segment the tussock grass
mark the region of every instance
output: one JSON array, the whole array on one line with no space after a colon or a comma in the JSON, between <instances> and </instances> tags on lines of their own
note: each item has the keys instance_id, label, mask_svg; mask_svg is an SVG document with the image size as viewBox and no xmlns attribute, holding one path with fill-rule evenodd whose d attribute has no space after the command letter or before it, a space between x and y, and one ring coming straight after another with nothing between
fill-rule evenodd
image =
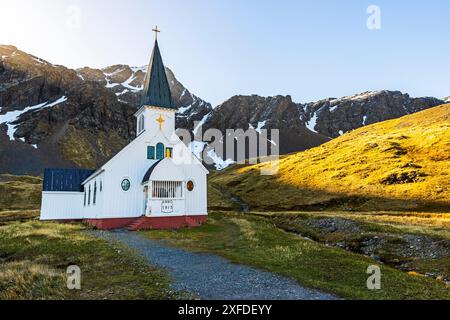
<instances>
[{"instance_id":1,"label":"tussock grass","mask_svg":"<svg viewBox=\"0 0 450 320\"><path fill-rule=\"evenodd\" d=\"M366 211L381 210L394 211L425 210L450 212L450 103L405 117L364 127L349 133L316 148L282 157L279 161L279 173L274 176L260 176L261 168L272 164L263 164L244 166L234 166L222 172L213 174L209 182L225 187L251 205L253 209L271 211L327 208Z\"/></svg>"},{"instance_id":2,"label":"tussock grass","mask_svg":"<svg viewBox=\"0 0 450 320\"><path fill-rule=\"evenodd\" d=\"M27 210L39 208L41 201L42 179L38 177L5 175L0 175L0 210Z\"/></svg>"},{"instance_id":3,"label":"tussock grass","mask_svg":"<svg viewBox=\"0 0 450 320\"><path fill-rule=\"evenodd\" d=\"M151 266L128 249L120 245L109 244L106 241L90 235L85 227L80 224L71 224L45 223L37 221L30 221L23 223L9 223L0 227L0 299L143 299L170 299L178 296L169 290L169 280L166 274L156 268ZM69 265L78 265L81 270L81 290L68 290L66 272Z\"/></svg>"},{"instance_id":4,"label":"tussock grass","mask_svg":"<svg viewBox=\"0 0 450 320\"><path fill-rule=\"evenodd\" d=\"M49 299L64 299L64 293L59 289L66 280L61 272L57 272L51 269L46 265L42 265L31 261L24 260L19 262L15 261L0 264L0 300L18 300Z\"/></svg>"}]
</instances>

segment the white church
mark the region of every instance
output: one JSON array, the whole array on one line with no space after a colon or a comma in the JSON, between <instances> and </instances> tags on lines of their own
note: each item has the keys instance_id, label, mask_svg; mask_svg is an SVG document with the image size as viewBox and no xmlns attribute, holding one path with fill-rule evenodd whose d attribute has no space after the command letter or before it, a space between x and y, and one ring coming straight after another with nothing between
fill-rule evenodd
<instances>
[{"instance_id":1,"label":"white church","mask_svg":"<svg viewBox=\"0 0 450 320\"><path fill-rule=\"evenodd\" d=\"M121 151L98 170L64 169L46 169L44 173L41 212L40 220L58 220L63 221L82 220L100 229L128 228L130 230L153 229L169 229L199 225L205 222L207 217L207 170L178 137L175 133L175 114L177 110L173 104L164 66L156 39L150 62L148 67L140 110L136 111L137 137Z\"/></svg>"}]
</instances>

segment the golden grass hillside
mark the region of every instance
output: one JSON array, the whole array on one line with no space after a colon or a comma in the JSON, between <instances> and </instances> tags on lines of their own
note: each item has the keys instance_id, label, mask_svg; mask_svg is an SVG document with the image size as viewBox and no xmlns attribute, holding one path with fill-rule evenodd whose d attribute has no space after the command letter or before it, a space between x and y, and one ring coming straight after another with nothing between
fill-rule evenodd
<instances>
[{"instance_id":1,"label":"golden grass hillside","mask_svg":"<svg viewBox=\"0 0 450 320\"><path fill-rule=\"evenodd\" d=\"M346 210L425 210L450 211L450 103L400 118L364 127L346 134L319 147L302 152L285 156L279 160L279 173L273 176L261 176L260 169L268 164L231 167L223 172L212 174L210 181L212 185L224 187L251 205L252 209L271 210L290 210L339 208Z\"/></svg>"}]
</instances>

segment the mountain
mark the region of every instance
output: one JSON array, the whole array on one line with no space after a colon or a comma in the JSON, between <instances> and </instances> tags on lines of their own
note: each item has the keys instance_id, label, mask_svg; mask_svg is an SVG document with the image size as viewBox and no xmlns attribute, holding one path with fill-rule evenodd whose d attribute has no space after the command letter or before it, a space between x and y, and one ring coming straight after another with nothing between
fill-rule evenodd
<instances>
[{"instance_id":1,"label":"mountain","mask_svg":"<svg viewBox=\"0 0 450 320\"><path fill-rule=\"evenodd\" d=\"M254 95L252 96L234 96L222 104L206 115L202 122L204 131L211 128L215 128L220 130L224 135L226 129L241 129L246 130L250 128L261 129L280 129L280 152L284 154L296 151L308 149L329 141L329 138L320 134L311 131L302 123L299 111L296 105L289 96L262 97Z\"/></svg>"},{"instance_id":2,"label":"mountain","mask_svg":"<svg viewBox=\"0 0 450 320\"><path fill-rule=\"evenodd\" d=\"M316 148L282 157L279 162L279 172L272 176L261 176L260 169L269 164L242 166L233 166L220 173L213 174L209 182L227 190L250 205L253 210L323 210L327 209L368 211L381 210L450 210L450 187L449 183L450 153L450 103L400 118L363 127L348 133Z\"/></svg>"},{"instance_id":3,"label":"mountain","mask_svg":"<svg viewBox=\"0 0 450 320\"><path fill-rule=\"evenodd\" d=\"M134 68L119 65L106 68L102 70L87 68L73 70L53 64L19 50L13 46L0 46L0 172L19 174L41 174L44 167L79 167L96 168L112 157L135 137L135 124L134 115L139 105L139 94L145 74L142 68ZM192 94L178 82L171 71L167 70L175 104L182 112L177 118L177 125L193 127L193 122L212 110L211 105Z\"/></svg>"},{"instance_id":4,"label":"mountain","mask_svg":"<svg viewBox=\"0 0 450 320\"><path fill-rule=\"evenodd\" d=\"M302 151L317 146L352 130L374 123L396 118L429 108L441 105L446 102L435 98L412 98L407 94L396 91L373 91L339 99L331 98L312 103L300 104L293 103L290 96L261 97L256 95L250 96L237 96L233 97L214 109L201 120L203 130L214 128L220 129L225 136L225 129L235 129L240 128L245 130L249 128L262 129L280 129L280 154L285 154L297 151ZM216 162L216 167L222 168L231 162ZM230 160L238 160L236 156Z\"/></svg>"},{"instance_id":5,"label":"mountain","mask_svg":"<svg viewBox=\"0 0 450 320\"><path fill-rule=\"evenodd\" d=\"M334 98L330 98L316 102L298 105L299 111L304 124L311 130L332 138L338 137L344 133L364 126L414 113L435 106L442 105L445 101L431 97L417 98L412 98L407 94L396 91L371 91L338 99Z\"/></svg>"},{"instance_id":6,"label":"mountain","mask_svg":"<svg viewBox=\"0 0 450 320\"><path fill-rule=\"evenodd\" d=\"M40 175L44 167L77 167L96 168L113 156L135 137L135 120L133 115L138 107L147 67L132 67L125 65L115 65L100 69L86 67L74 70L48 62L11 46L0 45L0 173L29 174ZM225 133L225 129L280 129L280 152L284 154L308 149L319 145L346 132L368 124L394 118L445 103L435 98L411 98L406 94L388 91L372 92L339 99L329 99L303 104L293 102L290 96L261 97L257 96L235 96L215 108L205 101L193 94L180 83L170 69L165 68L174 102L179 109L176 116L176 126L198 133L201 125L204 131L214 127ZM213 155L216 168L226 167L232 161L224 161ZM205 148L205 143L195 143L191 146L197 154Z\"/></svg>"},{"instance_id":7,"label":"mountain","mask_svg":"<svg viewBox=\"0 0 450 320\"><path fill-rule=\"evenodd\" d=\"M87 67L76 70L79 77L84 80L97 82L114 93L117 97L118 101L131 105L137 108L140 102L140 96L145 78L147 66L137 67L132 67L125 65L115 65L102 69L94 69ZM208 103L190 92L177 80L173 72L168 68L166 68L166 73L171 90L174 104L179 110L176 124L177 128L193 129L195 121L200 121L206 114L212 110L212 106Z\"/></svg>"}]
</instances>

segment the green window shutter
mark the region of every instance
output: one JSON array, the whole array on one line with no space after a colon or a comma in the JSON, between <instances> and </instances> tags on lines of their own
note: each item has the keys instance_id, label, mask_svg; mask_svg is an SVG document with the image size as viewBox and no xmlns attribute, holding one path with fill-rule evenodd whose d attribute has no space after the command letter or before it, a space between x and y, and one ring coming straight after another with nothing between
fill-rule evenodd
<instances>
[{"instance_id":1,"label":"green window shutter","mask_svg":"<svg viewBox=\"0 0 450 320\"><path fill-rule=\"evenodd\" d=\"M156 147L156 159L161 160L165 158L165 153L164 155L165 149L165 148L164 144L160 143L158 143Z\"/></svg>"},{"instance_id":2,"label":"green window shutter","mask_svg":"<svg viewBox=\"0 0 450 320\"><path fill-rule=\"evenodd\" d=\"M148 146L147 151L147 158L150 160L154 160L155 158L155 147L153 146Z\"/></svg>"}]
</instances>

